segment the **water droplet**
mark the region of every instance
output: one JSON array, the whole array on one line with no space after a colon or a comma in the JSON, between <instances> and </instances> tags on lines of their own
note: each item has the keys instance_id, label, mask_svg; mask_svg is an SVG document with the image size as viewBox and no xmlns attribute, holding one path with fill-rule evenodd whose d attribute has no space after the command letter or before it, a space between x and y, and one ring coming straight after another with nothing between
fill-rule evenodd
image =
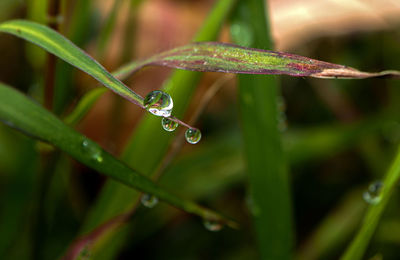
<instances>
[{"instance_id":1,"label":"water droplet","mask_svg":"<svg viewBox=\"0 0 400 260\"><path fill-rule=\"evenodd\" d=\"M147 95L144 99L143 104L146 109L151 113L158 116L168 117L171 115L173 107L173 101L169 94L166 93L162 91L156 90L158 91L153 91L148 94Z\"/></svg>"},{"instance_id":2,"label":"water droplet","mask_svg":"<svg viewBox=\"0 0 400 260\"><path fill-rule=\"evenodd\" d=\"M191 128L188 128L185 133L185 137L188 143L193 144L195 144L199 142L201 138L201 134L200 130Z\"/></svg>"},{"instance_id":3,"label":"water droplet","mask_svg":"<svg viewBox=\"0 0 400 260\"><path fill-rule=\"evenodd\" d=\"M380 202L381 198L380 194L383 186L383 184L381 181L377 181L371 184L370 184L366 192L364 192L363 197L366 202L370 204L376 205L377 204Z\"/></svg>"},{"instance_id":4,"label":"water droplet","mask_svg":"<svg viewBox=\"0 0 400 260\"><path fill-rule=\"evenodd\" d=\"M261 213L261 209L259 207L254 201L250 195L248 195L245 200L245 202L250 212L253 216L259 216Z\"/></svg>"},{"instance_id":5,"label":"water droplet","mask_svg":"<svg viewBox=\"0 0 400 260\"><path fill-rule=\"evenodd\" d=\"M92 253L90 248L90 244L89 243L85 245L79 253L78 257L77 258L77 259L82 260L87 260L91 259L92 255Z\"/></svg>"},{"instance_id":6,"label":"water droplet","mask_svg":"<svg viewBox=\"0 0 400 260\"><path fill-rule=\"evenodd\" d=\"M288 126L288 125L285 113L282 113L282 114L278 116L278 130L281 132L285 132L287 130Z\"/></svg>"},{"instance_id":7,"label":"water droplet","mask_svg":"<svg viewBox=\"0 0 400 260\"><path fill-rule=\"evenodd\" d=\"M163 129L170 132L174 131L178 126L178 123L169 119L164 117L161 122L162 124Z\"/></svg>"},{"instance_id":8,"label":"water droplet","mask_svg":"<svg viewBox=\"0 0 400 260\"><path fill-rule=\"evenodd\" d=\"M103 161L102 152L102 150L100 146L94 142L90 140L85 138L82 142L82 146L85 152L88 153L92 160L93 160L100 163Z\"/></svg>"},{"instance_id":9,"label":"water droplet","mask_svg":"<svg viewBox=\"0 0 400 260\"><path fill-rule=\"evenodd\" d=\"M278 121L278 130L281 132L283 132L287 130L288 126L287 118L285 113L286 107L285 101L282 96L278 96L277 99L277 109L278 117L277 115Z\"/></svg>"},{"instance_id":10,"label":"water droplet","mask_svg":"<svg viewBox=\"0 0 400 260\"><path fill-rule=\"evenodd\" d=\"M215 232L219 231L223 228L223 224L219 222L218 221L205 219L204 221L203 219L203 224L206 229L210 231Z\"/></svg>"},{"instance_id":11,"label":"water droplet","mask_svg":"<svg viewBox=\"0 0 400 260\"><path fill-rule=\"evenodd\" d=\"M158 198L152 195L148 194L143 194L141 198L141 202L144 206L148 208L152 208L157 205L158 201Z\"/></svg>"}]
</instances>

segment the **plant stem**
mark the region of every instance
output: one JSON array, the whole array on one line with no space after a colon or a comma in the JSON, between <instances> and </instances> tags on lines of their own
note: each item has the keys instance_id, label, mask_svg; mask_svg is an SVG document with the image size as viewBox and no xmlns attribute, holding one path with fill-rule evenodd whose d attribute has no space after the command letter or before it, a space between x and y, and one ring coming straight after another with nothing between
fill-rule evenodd
<instances>
[{"instance_id":1,"label":"plant stem","mask_svg":"<svg viewBox=\"0 0 400 260\"><path fill-rule=\"evenodd\" d=\"M242 125L242 132L249 183L249 193L251 200L249 208L253 218L254 228L257 238L259 252L262 259L292 259L292 229L291 214L290 193L287 166L281 143L281 135L278 129L279 118L277 104L279 92L279 86L276 78L271 76L247 75L239 75L239 101ZM261 0L239 1L235 23L232 26L232 36L237 43L251 47L272 49L272 44L269 36L268 21L266 15L265 1Z\"/></svg>"}]
</instances>

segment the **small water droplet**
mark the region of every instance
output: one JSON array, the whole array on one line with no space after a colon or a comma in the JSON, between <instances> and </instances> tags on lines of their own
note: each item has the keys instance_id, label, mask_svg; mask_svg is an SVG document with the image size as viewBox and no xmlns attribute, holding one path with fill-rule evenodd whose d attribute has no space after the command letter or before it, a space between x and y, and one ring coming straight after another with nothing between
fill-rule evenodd
<instances>
[{"instance_id":1,"label":"small water droplet","mask_svg":"<svg viewBox=\"0 0 400 260\"><path fill-rule=\"evenodd\" d=\"M286 116L283 112L283 114L279 116L278 121L278 130L281 132L285 132L287 130L288 126L287 119L286 120Z\"/></svg>"},{"instance_id":2,"label":"small water droplet","mask_svg":"<svg viewBox=\"0 0 400 260\"><path fill-rule=\"evenodd\" d=\"M171 115L173 107L173 101L170 95L162 91L156 90L158 91L153 91L146 95L143 102L144 107L151 113L158 116L168 117Z\"/></svg>"},{"instance_id":3,"label":"small water droplet","mask_svg":"<svg viewBox=\"0 0 400 260\"><path fill-rule=\"evenodd\" d=\"M158 198L152 195L148 194L143 194L141 198L141 202L144 206L148 208L152 208L157 205L158 201Z\"/></svg>"},{"instance_id":4,"label":"small water droplet","mask_svg":"<svg viewBox=\"0 0 400 260\"><path fill-rule=\"evenodd\" d=\"M363 197L366 202L370 204L375 205L379 203L381 199L381 192L383 185L384 184L380 181L377 181L369 185L367 191L363 193Z\"/></svg>"},{"instance_id":5,"label":"small water droplet","mask_svg":"<svg viewBox=\"0 0 400 260\"><path fill-rule=\"evenodd\" d=\"M251 196L249 195L248 195L245 200L245 202L250 212L253 216L259 216L261 213L261 211L258 205L255 203L254 202Z\"/></svg>"},{"instance_id":6,"label":"small water droplet","mask_svg":"<svg viewBox=\"0 0 400 260\"><path fill-rule=\"evenodd\" d=\"M90 245L89 243L85 245L79 253L79 255L77 257L78 260L87 260L91 259L92 255L91 248L90 250Z\"/></svg>"},{"instance_id":7,"label":"small water droplet","mask_svg":"<svg viewBox=\"0 0 400 260\"><path fill-rule=\"evenodd\" d=\"M88 153L92 160L93 160L100 163L103 161L102 152L102 150L100 146L94 142L90 140L85 138L82 142L82 146L84 151L87 153Z\"/></svg>"},{"instance_id":8,"label":"small water droplet","mask_svg":"<svg viewBox=\"0 0 400 260\"><path fill-rule=\"evenodd\" d=\"M163 129L170 132L174 131L178 127L178 123L169 119L165 117L164 117L161 122Z\"/></svg>"},{"instance_id":9,"label":"small water droplet","mask_svg":"<svg viewBox=\"0 0 400 260\"><path fill-rule=\"evenodd\" d=\"M213 220L204 219L203 222L204 227L208 230L214 232L220 231L223 228L223 224L217 221Z\"/></svg>"},{"instance_id":10,"label":"small water droplet","mask_svg":"<svg viewBox=\"0 0 400 260\"><path fill-rule=\"evenodd\" d=\"M188 128L185 133L185 137L188 143L193 144L195 144L199 142L201 138L201 134L200 130L191 128Z\"/></svg>"}]
</instances>

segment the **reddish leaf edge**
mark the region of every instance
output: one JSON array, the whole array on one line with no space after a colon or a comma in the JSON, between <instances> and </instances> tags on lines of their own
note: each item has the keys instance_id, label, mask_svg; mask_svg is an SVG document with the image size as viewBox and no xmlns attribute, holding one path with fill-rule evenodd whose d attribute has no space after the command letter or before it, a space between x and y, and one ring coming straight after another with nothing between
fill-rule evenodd
<instances>
[{"instance_id":1,"label":"reddish leaf edge","mask_svg":"<svg viewBox=\"0 0 400 260\"><path fill-rule=\"evenodd\" d=\"M204 72L216 72L242 74L257 74L286 75L298 77L309 77L331 79L354 79L377 78L400 78L400 71L392 70L387 70L379 72L366 72L350 67L318 60L294 54L253 48L249 48L229 43L215 42L197 42L186 45L162 52L144 60L126 65L118 72L122 74L133 74L144 67L151 66L159 66L185 70Z\"/></svg>"}]
</instances>

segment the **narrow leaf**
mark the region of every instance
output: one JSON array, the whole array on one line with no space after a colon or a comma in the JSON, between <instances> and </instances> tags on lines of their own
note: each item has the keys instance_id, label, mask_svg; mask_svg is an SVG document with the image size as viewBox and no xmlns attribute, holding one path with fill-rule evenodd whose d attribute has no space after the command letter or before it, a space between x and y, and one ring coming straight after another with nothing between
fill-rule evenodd
<instances>
[{"instance_id":1,"label":"narrow leaf","mask_svg":"<svg viewBox=\"0 0 400 260\"><path fill-rule=\"evenodd\" d=\"M28 21L20 20L12 20L0 24L0 32L4 32L9 33L29 41L43 48L63 60L78 68L92 76L102 84L123 97L140 106L142 106L143 98L126 86L119 80L112 76L105 68L70 41L55 31L43 25Z\"/></svg>"},{"instance_id":2,"label":"narrow leaf","mask_svg":"<svg viewBox=\"0 0 400 260\"><path fill-rule=\"evenodd\" d=\"M238 95L241 118L241 128L246 169L249 186L248 192L251 202L249 209L252 218L254 233L261 259L274 259L287 260L292 259L293 237L293 232L288 165L282 145L281 134L278 129L279 115L277 105L280 93L279 82L277 78L260 75L238 75ZM239 1L234 21L237 26L241 24L253 32L254 38L249 46L265 46L272 47L265 2L264 0ZM238 48L226 44L227 51L217 51L235 58L235 62L228 62L237 70L242 68L236 65L239 59L250 61L250 70L256 68L263 59L271 65L265 72L274 74L273 68L285 71L287 65L281 64L282 60L273 56L267 56L263 58L262 54L270 52L253 51L253 49ZM243 35L244 29L238 29L239 33L231 35L239 44L246 44L243 40L245 35ZM258 55L257 58L246 57L246 55ZM232 52L239 49L238 55ZM260 72L265 70L260 67Z\"/></svg>"},{"instance_id":3,"label":"narrow leaf","mask_svg":"<svg viewBox=\"0 0 400 260\"><path fill-rule=\"evenodd\" d=\"M214 42L201 42L190 44L160 53L139 63L126 64L118 73L124 74L135 71L145 66L154 65L163 66L180 69L205 72L218 72L248 74L284 74L298 77L333 78L351 78L358 79L374 77L400 77L400 71L384 71L377 73L373 73L363 72L347 66L330 63L309 58L293 54L243 47L231 44Z\"/></svg>"},{"instance_id":4,"label":"narrow leaf","mask_svg":"<svg viewBox=\"0 0 400 260\"><path fill-rule=\"evenodd\" d=\"M223 217L219 214L204 208L192 202L181 199L169 193L142 175L131 169L123 163L102 149L99 145L67 126L52 114L14 89L6 86L0 83L0 120L12 127L18 129L35 138L48 142L69 154L77 160L97 171L104 174L109 177L132 188L154 195L162 200L186 211L200 216L203 218L211 218L220 220L230 226L235 227L236 223Z\"/></svg>"}]
</instances>

